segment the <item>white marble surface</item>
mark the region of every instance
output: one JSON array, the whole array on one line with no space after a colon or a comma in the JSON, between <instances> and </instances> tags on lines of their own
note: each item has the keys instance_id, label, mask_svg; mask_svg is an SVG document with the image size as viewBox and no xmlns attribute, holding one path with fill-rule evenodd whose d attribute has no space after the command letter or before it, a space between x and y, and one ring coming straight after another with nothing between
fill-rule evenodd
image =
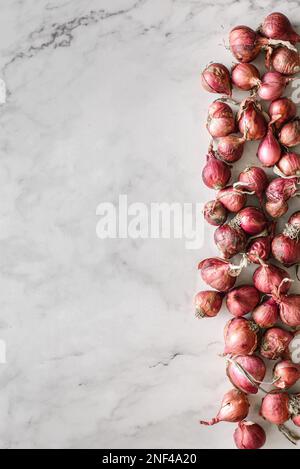
<instances>
[{"instance_id":1,"label":"white marble surface","mask_svg":"<svg viewBox=\"0 0 300 469\"><path fill-rule=\"evenodd\" d=\"M212 198L212 192L203 188L200 173L209 139L204 124L207 105L215 98L199 88L199 71L212 59L231 65L232 57L222 43L231 27L243 21L254 28L265 13L280 8L300 24L299 1L288 2L288 7L277 1L125 0L12 0L0 4L0 77L5 80L8 90L7 103L0 108L1 257L0 336L7 344L7 363L0 365L0 447L5 448L180 448L231 448L234 425L221 424L213 428L200 427L197 420L215 415L222 393L230 388L224 373L224 360L217 355L223 350L222 328L229 315L224 311L214 320L200 321L194 319L191 304L192 296L201 286L196 267L200 259L215 252L212 242L213 229L207 229L205 248L200 251L186 250L182 240L99 240L96 235L96 206L103 201L117 202L119 193L128 194L129 202L202 202ZM276 430L264 424L268 432L268 448L291 447ZM256 162L254 149L245 158ZM252 400L255 409L260 399Z\"/></svg>"}]
</instances>

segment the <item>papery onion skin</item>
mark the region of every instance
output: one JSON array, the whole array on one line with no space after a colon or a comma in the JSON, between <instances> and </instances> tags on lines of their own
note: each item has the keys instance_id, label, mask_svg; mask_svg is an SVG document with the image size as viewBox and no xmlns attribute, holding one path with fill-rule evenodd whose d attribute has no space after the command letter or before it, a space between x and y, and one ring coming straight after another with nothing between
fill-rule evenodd
<instances>
[{"instance_id":1,"label":"papery onion skin","mask_svg":"<svg viewBox=\"0 0 300 469\"><path fill-rule=\"evenodd\" d=\"M300 155L294 152L290 152L283 155L282 156L277 165L277 166L284 175L289 177L290 176L300 177Z\"/></svg>"},{"instance_id":2,"label":"papery onion skin","mask_svg":"<svg viewBox=\"0 0 300 469\"><path fill-rule=\"evenodd\" d=\"M210 224L214 226L221 226L226 220L228 215L227 210L222 203L217 200L213 200L208 202L204 205L204 207L203 212L205 220Z\"/></svg>"},{"instance_id":3,"label":"papery onion skin","mask_svg":"<svg viewBox=\"0 0 300 469\"><path fill-rule=\"evenodd\" d=\"M214 235L214 241L219 250L224 258L229 259L237 254L245 251L247 240L247 238L243 230L238 227L234 227L229 223L221 226L216 229Z\"/></svg>"},{"instance_id":4,"label":"papery onion skin","mask_svg":"<svg viewBox=\"0 0 300 469\"><path fill-rule=\"evenodd\" d=\"M281 97L290 79L286 77L278 72L274 71L275 72L268 72L263 75L261 83L258 89L258 94L260 98L264 100L271 101L275 100Z\"/></svg>"},{"instance_id":5,"label":"papery onion skin","mask_svg":"<svg viewBox=\"0 0 300 469\"><path fill-rule=\"evenodd\" d=\"M219 139L217 147L217 151L220 158L223 161L227 163L233 163L239 160L243 154L244 146L244 139L236 135L231 134L231 135L226 136Z\"/></svg>"},{"instance_id":6,"label":"papery onion skin","mask_svg":"<svg viewBox=\"0 0 300 469\"><path fill-rule=\"evenodd\" d=\"M297 113L297 108L295 103L286 97L283 97L273 101L270 105L268 112L271 118L271 121L277 130L281 128L285 123L292 119L296 117Z\"/></svg>"},{"instance_id":7,"label":"papery onion skin","mask_svg":"<svg viewBox=\"0 0 300 469\"><path fill-rule=\"evenodd\" d=\"M200 318L207 317L215 317L219 312L221 308L223 299L223 295L219 292L206 290L207 291L201 291L196 294L194 299L195 313L196 317Z\"/></svg>"},{"instance_id":8,"label":"papery onion skin","mask_svg":"<svg viewBox=\"0 0 300 469\"><path fill-rule=\"evenodd\" d=\"M278 322L279 318L279 309L277 304L273 298L270 299L262 303L256 307L252 313L252 318L259 327L264 328L269 328L274 326Z\"/></svg>"},{"instance_id":9,"label":"papery onion skin","mask_svg":"<svg viewBox=\"0 0 300 469\"><path fill-rule=\"evenodd\" d=\"M270 126L266 135L260 143L257 152L257 156L263 166L267 167L271 167L275 165L279 161L281 157L281 149L280 145L275 136L273 131L272 126Z\"/></svg>"},{"instance_id":10,"label":"papery onion skin","mask_svg":"<svg viewBox=\"0 0 300 469\"><path fill-rule=\"evenodd\" d=\"M228 186L223 189L219 190L217 194L217 200L218 200L225 206L228 211L234 213L238 212L245 206L247 199L247 198L246 194L242 192L242 190L235 189L233 186Z\"/></svg>"},{"instance_id":11,"label":"papery onion skin","mask_svg":"<svg viewBox=\"0 0 300 469\"><path fill-rule=\"evenodd\" d=\"M294 363L289 360L282 360L275 365L273 372L273 376L274 386L280 389L287 389L294 385L298 381L300 377L300 366Z\"/></svg>"},{"instance_id":12,"label":"papery onion skin","mask_svg":"<svg viewBox=\"0 0 300 469\"><path fill-rule=\"evenodd\" d=\"M222 400L221 407L216 417L209 421L200 421L200 424L207 425L214 425L222 421L227 422L238 422L246 418L248 414L250 405L248 399L246 395L240 391L236 389L232 389L225 394Z\"/></svg>"},{"instance_id":13,"label":"papery onion skin","mask_svg":"<svg viewBox=\"0 0 300 469\"><path fill-rule=\"evenodd\" d=\"M271 217L275 218L279 218L285 214L288 210L288 206L287 202L283 201L273 202L271 202L267 201L265 207L267 212Z\"/></svg>"},{"instance_id":14,"label":"papery onion skin","mask_svg":"<svg viewBox=\"0 0 300 469\"><path fill-rule=\"evenodd\" d=\"M287 236L284 233L276 235L272 242L272 253L274 258L287 267L300 263L300 241L297 239L293 239Z\"/></svg>"},{"instance_id":15,"label":"papery onion skin","mask_svg":"<svg viewBox=\"0 0 300 469\"><path fill-rule=\"evenodd\" d=\"M252 355L257 348L258 340L257 334L259 328L255 323L244 318L234 318L227 323L224 330L224 336L225 344L224 355Z\"/></svg>"},{"instance_id":16,"label":"papery onion skin","mask_svg":"<svg viewBox=\"0 0 300 469\"><path fill-rule=\"evenodd\" d=\"M231 30L229 37L229 42L231 51L237 60L241 62L247 63L253 61L258 55L261 49L261 44L258 37L257 33L250 28L246 26L241 25L236 27Z\"/></svg>"},{"instance_id":17,"label":"papery onion skin","mask_svg":"<svg viewBox=\"0 0 300 469\"><path fill-rule=\"evenodd\" d=\"M290 417L289 405L290 401L289 395L286 393L268 393L263 399L261 404L260 415L266 420L276 425L281 425L285 423Z\"/></svg>"},{"instance_id":18,"label":"papery onion skin","mask_svg":"<svg viewBox=\"0 0 300 469\"><path fill-rule=\"evenodd\" d=\"M267 225L267 221L264 214L258 207L249 206L239 211L236 217L237 222L242 229L249 235L257 235L261 233L265 229Z\"/></svg>"},{"instance_id":19,"label":"papery onion skin","mask_svg":"<svg viewBox=\"0 0 300 469\"><path fill-rule=\"evenodd\" d=\"M241 105L237 118L240 132L243 134L246 140L259 140L263 138L267 131L267 123L265 118L261 110L253 99L246 99Z\"/></svg>"},{"instance_id":20,"label":"papery onion skin","mask_svg":"<svg viewBox=\"0 0 300 469\"><path fill-rule=\"evenodd\" d=\"M286 47L278 47L273 50L270 56L266 58L266 67L271 68L276 71L284 75L292 75L298 73L300 70L300 62L299 53Z\"/></svg>"},{"instance_id":21,"label":"papery onion skin","mask_svg":"<svg viewBox=\"0 0 300 469\"><path fill-rule=\"evenodd\" d=\"M253 190L261 202L262 199L262 195L266 189L268 185L268 178L266 174L262 168L253 166L252 167L248 167L243 171L239 175L238 181L245 184L245 190L252 192Z\"/></svg>"},{"instance_id":22,"label":"papery onion skin","mask_svg":"<svg viewBox=\"0 0 300 469\"><path fill-rule=\"evenodd\" d=\"M231 74L232 83L238 88L245 91L249 91L260 84L260 74L257 68L253 64L245 63L239 63L234 65L232 69Z\"/></svg>"},{"instance_id":23,"label":"papery onion skin","mask_svg":"<svg viewBox=\"0 0 300 469\"><path fill-rule=\"evenodd\" d=\"M285 202L295 195L297 191L297 178L284 179L279 177L272 180L268 186L266 190L266 197L269 202Z\"/></svg>"},{"instance_id":24,"label":"papery onion skin","mask_svg":"<svg viewBox=\"0 0 300 469\"><path fill-rule=\"evenodd\" d=\"M270 39L274 39L287 41L295 43L300 41L300 36L296 33L291 24L289 19L283 14L279 12L273 12L266 17L263 22L258 31L264 36Z\"/></svg>"},{"instance_id":25,"label":"papery onion skin","mask_svg":"<svg viewBox=\"0 0 300 469\"><path fill-rule=\"evenodd\" d=\"M296 118L291 121L286 123L281 129L279 136L279 140L282 145L289 148L293 147L299 144L300 142L300 118Z\"/></svg>"},{"instance_id":26,"label":"papery onion skin","mask_svg":"<svg viewBox=\"0 0 300 469\"><path fill-rule=\"evenodd\" d=\"M283 323L291 327L296 327L300 326L300 295L296 294L292 294L288 295L280 295L278 300L280 317Z\"/></svg>"},{"instance_id":27,"label":"papery onion skin","mask_svg":"<svg viewBox=\"0 0 300 469\"><path fill-rule=\"evenodd\" d=\"M215 100L208 108L208 115L206 127L211 136L217 138L224 137L234 132L236 128L236 123L234 115L232 110L229 105L219 100Z\"/></svg>"},{"instance_id":28,"label":"papery onion skin","mask_svg":"<svg viewBox=\"0 0 300 469\"><path fill-rule=\"evenodd\" d=\"M282 357L289 357L289 352L288 347L294 336L291 332L285 330L278 327L274 327L267 330L264 335L262 339L260 350L260 355L265 358L272 360L275 360Z\"/></svg>"},{"instance_id":29,"label":"papery onion skin","mask_svg":"<svg viewBox=\"0 0 300 469\"><path fill-rule=\"evenodd\" d=\"M288 272L274 265L269 263L261 266L256 269L253 275L253 281L254 285L259 291L263 293L268 294L276 293L279 286L285 278L290 279L290 276ZM290 282L287 281L282 284L281 289L281 293L286 293L290 287Z\"/></svg>"},{"instance_id":30,"label":"papery onion skin","mask_svg":"<svg viewBox=\"0 0 300 469\"><path fill-rule=\"evenodd\" d=\"M266 435L264 430L259 424L248 421L241 421L238 425L234 433L234 440L236 445L238 449L251 450L259 449L265 445L266 439Z\"/></svg>"},{"instance_id":31,"label":"papery onion skin","mask_svg":"<svg viewBox=\"0 0 300 469\"><path fill-rule=\"evenodd\" d=\"M232 275L230 263L228 261L216 258L207 258L200 262L198 268L200 271L201 276L204 282L208 284L212 288L219 291L227 291L234 286L236 281L236 277Z\"/></svg>"},{"instance_id":32,"label":"papery onion skin","mask_svg":"<svg viewBox=\"0 0 300 469\"><path fill-rule=\"evenodd\" d=\"M208 65L202 73L201 78L202 85L204 89L210 92L215 93L223 94L231 96L231 91L232 87L231 84L231 80L229 71L225 65L218 63L213 63Z\"/></svg>"},{"instance_id":33,"label":"papery onion skin","mask_svg":"<svg viewBox=\"0 0 300 469\"><path fill-rule=\"evenodd\" d=\"M203 169L202 174L202 179L205 185L210 188L216 190L224 188L228 182L231 176L231 172L229 166L225 163L221 161L216 158L213 152L209 152L207 156L207 160L206 164Z\"/></svg>"},{"instance_id":34,"label":"papery onion skin","mask_svg":"<svg viewBox=\"0 0 300 469\"><path fill-rule=\"evenodd\" d=\"M251 312L258 304L260 300L260 293L254 286L250 285L241 285L243 286L236 287L226 294L226 302L227 308L232 315L236 317L240 317L245 315Z\"/></svg>"},{"instance_id":35,"label":"papery onion skin","mask_svg":"<svg viewBox=\"0 0 300 469\"><path fill-rule=\"evenodd\" d=\"M247 394L256 394L258 391L258 386L254 385L239 369L235 362L236 362L247 372L259 383L263 381L266 373L266 367L263 361L260 357L252 355L240 355L235 357L233 361L228 362L227 368L226 372L229 379L233 385L239 389Z\"/></svg>"}]
</instances>

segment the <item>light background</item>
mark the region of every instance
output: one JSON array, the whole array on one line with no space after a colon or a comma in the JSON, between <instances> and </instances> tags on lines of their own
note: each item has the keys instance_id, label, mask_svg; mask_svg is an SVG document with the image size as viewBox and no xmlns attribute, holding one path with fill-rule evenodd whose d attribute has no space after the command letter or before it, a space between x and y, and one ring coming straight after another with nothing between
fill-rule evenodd
<instances>
[{"instance_id":1,"label":"light background","mask_svg":"<svg viewBox=\"0 0 300 469\"><path fill-rule=\"evenodd\" d=\"M128 202L203 202L213 198L213 192L203 187L201 173L209 140L205 127L206 109L215 96L203 91L199 84L200 70L211 61L220 61L230 66L233 60L223 42L232 26L243 22L255 28L266 13L279 9L300 25L299 2L257 1L143 0L11 0L0 4L0 70L8 88L7 104L0 108L0 184L1 190L0 215L0 337L7 343L7 365L0 365L0 444L2 448L231 448L234 425L222 423L214 428L199 427L198 418L211 418L216 412L222 395L230 386L225 376L225 362L217 355L223 351L222 329L229 316L225 309L216 319L199 321L193 317L192 296L202 286L196 269L199 259L217 253L212 241L213 229L207 226L205 245L200 251L188 251L181 240L99 240L96 236L96 206L103 201L118 203L119 193L128 194ZM291 448L276 429L264 424L268 432L267 448ZM249 144L243 159L232 174L251 163L256 165L255 144ZM256 413L259 399L251 399ZM298 206L294 200L289 213Z\"/></svg>"}]
</instances>

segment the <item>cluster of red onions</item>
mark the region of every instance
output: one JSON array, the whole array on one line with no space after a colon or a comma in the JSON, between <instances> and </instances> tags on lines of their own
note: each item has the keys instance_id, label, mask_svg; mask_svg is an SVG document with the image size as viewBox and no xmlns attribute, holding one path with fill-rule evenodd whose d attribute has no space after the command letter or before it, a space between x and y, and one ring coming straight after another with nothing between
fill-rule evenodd
<instances>
[{"instance_id":1,"label":"cluster of red onions","mask_svg":"<svg viewBox=\"0 0 300 469\"><path fill-rule=\"evenodd\" d=\"M216 191L214 199L206 203L203 211L205 220L215 228L214 241L221 257L208 257L199 263L198 267L202 280L212 289L198 292L194 299L196 318L216 317L224 304L231 318L226 324L224 331L224 356L227 363L226 374L234 388L225 393L216 417L199 423L210 426L222 422L238 423L233 436L237 449L259 449L266 443L265 430L257 423L246 420L250 405L247 394L257 394L259 390L265 393L261 406L260 415L278 428L293 444L300 438L285 426L290 418L296 426L300 426L300 395L287 392L300 378L300 363L293 363L292 345L298 334L294 329L300 327L300 295L289 291L293 281L288 271L273 262L272 258L284 267L300 266L300 210L291 215L283 231L276 234L277 220L287 212L289 199L300 195L300 155L292 149L300 143L300 121L295 104L291 99L282 96L293 75L300 71L300 57L295 45L300 39L287 17L283 13L275 12L267 16L256 31L246 26L238 26L232 29L229 36L230 50L238 61L229 69L219 62L210 63L202 73L201 80L204 90L222 95L209 106L206 127L212 138L202 173L203 182L207 187ZM243 157L245 146L251 141L258 141L257 160L262 167L272 168L276 176L270 182L263 168L249 165L236 177L232 177L232 167ZM236 285L239 276L249 263L256 265L251 282ZM264 50L267 72L262 73L251 62ZM233 88L251 93L240 104L231 98ZM274 362L272 382L265 382L267 363ZM261 105L269 100L268 113ZM235 115L233 104L239 106ZM248 196L253 198L249 205ZM266 390L265 385L274 387ZM239 259L231 259L239 255Z\"/></svg>"}]
</instances>

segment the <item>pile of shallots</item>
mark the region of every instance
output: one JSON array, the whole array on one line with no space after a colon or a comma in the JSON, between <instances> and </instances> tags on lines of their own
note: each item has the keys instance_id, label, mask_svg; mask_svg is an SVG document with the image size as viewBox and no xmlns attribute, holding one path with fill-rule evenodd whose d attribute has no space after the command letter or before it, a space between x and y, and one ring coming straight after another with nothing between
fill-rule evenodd
<instances>
[{"instance_id":1,"label":"pile of shallots","mask_svg":"<svg viewBox=\"0 0 300 469\"><path fill-rule=\"evenodd\" d=\"M224 303L231 318L226 324L224 332L224 356L226 360L228 378L234 387L224 395L219 412L212 420L199 422L206 425L213 425L219 422L238 422L233 436L236 446L241 449L257 449L263 446L266 440L265 430L258 424L246 420L250 405L248 395L255 394L260 390L264 395L259 413L265 420L276 426L294 445L300 437L285 423L289 421L296 426L300 427L300 394L288 391L300 378L300 366L291 347L300 324L300 294L289 292L293 282L287 268L300 265L300 211L291 214L283 231L278 233L277 220L288 211L288 200L300 194L300 155L292 149L300 143L300 118L296 114L296 104L283 94L288 84L300 70L300 57L295 45L300 39L286 16L280 13L273 13L267 16L257 31L245 26L237 26L229 33L230 50L238 62L230 69L219 63L212 63L206 67L201 76L202 85L207 91L221 95L208 108L207 127L211 139L202 176L204 184L215 191L214 199L204 205L204 219L215 227L214 240L219 253L218 257L203 259L198 266L202 280L212 289L199 292L195 297L196 317L215 317ZM255 140L260 140L257 152L257 166L248 166L232 181L232 168L235 162L241 159L246 145ZM236 286L237 277L250 263L256 265L251 283ZM252 62L263 50L265 54L266 71L263 75ZM239 103L232 99L232 87L249 92L247 97ZM267 366L273 360L273 378L265 381ZM276 175L271 181L263 168L271 168ZM249 205L247 200L250 195L254 201ZM239 107L235 115L235 106ZM238 255L238 260L231 259Z\"/></svg>"}]
</instances>

